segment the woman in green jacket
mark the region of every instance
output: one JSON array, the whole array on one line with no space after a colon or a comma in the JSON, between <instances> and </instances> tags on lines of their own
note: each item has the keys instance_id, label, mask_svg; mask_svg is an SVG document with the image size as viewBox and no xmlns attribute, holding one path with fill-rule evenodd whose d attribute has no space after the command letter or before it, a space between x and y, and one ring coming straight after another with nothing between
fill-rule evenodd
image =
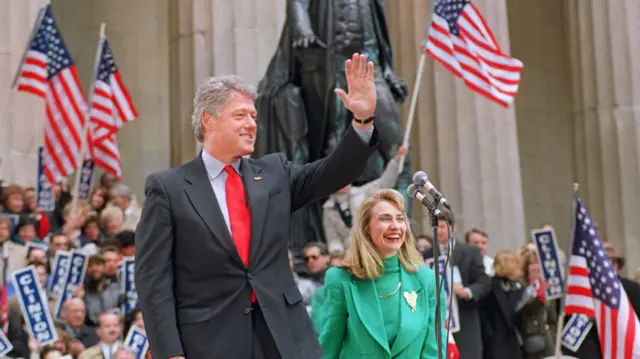
<instances>
[{"instance_id":1,"label":"woman in green jacket","mask_svg":"<svg viewBox=\"0 0 640 359\"><path fill-rule=\"evenodd\" d=\"M424 266L424 262L416 248L414 239L408 227L403 196L395 190L386 189L378 191L364 202L359 209L353 229L350 248L341 266L329 269L326 274L321 303L312 313L325 359L354 359L358 358L377 359L434 359L438 358L435 328L435 308L436 298L434 272ZM443 304L441 313L443 333L442 352L447 348L444 326L445 312Z\"/></svg>"}]
</instances>

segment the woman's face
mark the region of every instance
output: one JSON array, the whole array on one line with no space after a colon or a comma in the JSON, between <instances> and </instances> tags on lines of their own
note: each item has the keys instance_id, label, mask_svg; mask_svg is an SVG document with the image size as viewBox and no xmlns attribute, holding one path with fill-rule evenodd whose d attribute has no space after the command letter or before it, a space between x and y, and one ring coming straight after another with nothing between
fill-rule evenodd
<instances>
[{"instance_id":1,"label":"woman's face","mask_svg":"<svg viewBox=\"0 0 640 359\"><path fill-rule=\"evenodd\" d=\"M27 242L33 241L36 239L37 235L36 230L34 225L30 224L26 225L23 225L18 232L18 236L23 240Z\"/></svg>"},{"instance_id":2,"label":"woman's face","mask_svg":"<svg viewBox=\"0 0 640 359\"><path fill-rule=\"evenodd\" d=\"M528 273L527 273L529 280L534 281L532 280L537 280L542 278L541 267L537 257L533 255L533 258L529 264L527 269Z\"/></svg>"},{"instance_id":3,"label":"woman's face","mask_svg":"<svg viewBox=\"0 0 640 359\"><path fill-rule=\"evenodd\" d=\"M101 208L104 204L105 203L104 192L103 190L96 190L91 197L90 202L92 208L97 210L97 209Z\"/></svg>"},{"instance_id":4,"label":"woman's face","mask_svg":"<svg viewBox=\"0 0 640 359\"><path fill-rule=\"evenodd\" d=\"M97 222L88 222L85 227L83 234L91 240L96 241L99 236L100 232L100 228Z\"/></svg>"},{"instance_id":5,"label":"woman's face","mask_svg":"<svg viewBox=\"0 0 640 359\"><path fill-rule=\"evenodd\" d=\"M406 225L404 213L397 208L395 204L387 201L380 201L373 206L369 226L369 232L372 241L381 256L385 258L393 256L402 246L404 242L406 233Z\"/></svg>"},{"instance_id":6,"label":"woman's face","mask_svg":"<svg viewBox=\"0 0 640 359\"><path fill-rule=\"evenodd\" d=\"M123 231L124 223L124 216L120 214L114 215L116 214L106 217L104 223L104 224L106 232L107 232L112 235L114 235L118 234Z\"/></svg>"},{"instance_id":7,"label":"woman's face","mask_svg":"<svg viewBox=\"0 0 640 359\"><path fill-rule=\"evenodd\" d=\"M15 214L18 213L22 212L24 205L23 195L20 193L14 193L7 198L6 203L6 207L10 212Z\"/></svg>"}]
</instances>

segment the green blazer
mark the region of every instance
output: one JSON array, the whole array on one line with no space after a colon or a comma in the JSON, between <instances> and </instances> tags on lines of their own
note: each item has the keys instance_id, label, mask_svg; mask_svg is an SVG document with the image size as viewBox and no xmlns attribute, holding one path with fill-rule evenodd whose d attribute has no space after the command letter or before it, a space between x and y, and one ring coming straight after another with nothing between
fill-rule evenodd
<instances>
[{"instance_id":1,"label":"green blazer","mask_svg":"<svg viewBox=\"0 0 640 359\"><path fill-rule=\"evenodd\" d=\"M417 273L408 273L401 265L400 276L402 283L401 294L400 326L396 340L389 346L374 280L359 280L343 268L332 268L327 271L323 290L312 312L313 321L324 353L324 359L392 359L437 359L437 350L435 330L435 282L433 270L421 266ZM444 291L441 297L442 343L443 352L447 347L447 340L444 326L445 312ZM405 298L404 293L416 292L417 298L414 312Z\"/></svg>"}]
</instances>

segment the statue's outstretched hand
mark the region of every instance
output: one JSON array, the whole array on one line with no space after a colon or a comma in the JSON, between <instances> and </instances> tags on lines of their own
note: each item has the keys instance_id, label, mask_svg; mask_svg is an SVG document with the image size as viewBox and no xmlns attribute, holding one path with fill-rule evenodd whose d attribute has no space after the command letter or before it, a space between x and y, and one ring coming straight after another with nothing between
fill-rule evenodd
<instances>
[{"instance_id":1,"label":"statue's outstretched hand","mask_svg":"<svg viewBox=\"0 0 640 359\"><path fill-rule=\"evenodd\" d=\"M360 120L364 120L374 115L376 107L377 98L376 89L374 78L374 64L370 61L367 63L365 55L355 53L351 59L346 60L345 65L345 74L347 82L347 92L339 88L335 89L335 93L342 101L347 109L352 112L355 118Z\"/></svg>"}]
</instances>

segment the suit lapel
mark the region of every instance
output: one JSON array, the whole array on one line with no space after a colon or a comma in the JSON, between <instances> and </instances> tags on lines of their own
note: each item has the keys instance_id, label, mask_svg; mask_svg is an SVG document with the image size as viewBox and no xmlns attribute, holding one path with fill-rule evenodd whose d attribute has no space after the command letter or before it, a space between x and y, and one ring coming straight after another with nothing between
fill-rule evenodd
<instances>
[{"instance_id":1,"label":"suit lapel","mask_svg":"<svg viewBox=\"0 0 640 359\"><path fill-rule=\"evenodd\" d=\"M189 184L185 187L185 191L189 200L198 214L214 236L239 264L243 265L224 219L218 202L210 182L203 163L201 157L199 156L189 164L185 180Z\"/></svg>"},{"instance_id":2,"label":"suit lapel","mask_svg":"<svg viewBox=\"0 0 640 359\"><path fill-rule=\"evenodd\" d=\"M364 280L354 279L351 285L351 290L356 310L360 320L373 338L383 347L388 354L390 351L382 314L379 304L377 291L373 280Z\"/></svg>"},{"instance_id":3,"label":"suit lapel","mask_svg":"<svg viewBox=\"0 0 640 359\"><path fill-rule=\"evenodd\" d=\"M263 169L254 165L247 160L243 159L240 168L242 175L249 208L251 215L251 235L250 254L249 267L254 263L259 246L259 242L262 237L262 231L266 214L269 197L268 189L262 184L267 182L259 175Z\"/></svg>"},{"instance_id":4,"label":"suit lapel","mask_svg":"<svg viewBox=\"0 0 640 359\"><path fill-rule=\"evenodd\" d=\"M402 289L400 294L400 326L395 340L391 348L391 356L394 357L412 343L421 330L425 325L428 310L432 309L427 307L427 302L426 293L417 279L415 274L406 272L401 265L400 276L402 284ZM416 308L415 312L413 312L403 293L410 293L415 291L417 295Z\"/></svg>"}]
</instances>

